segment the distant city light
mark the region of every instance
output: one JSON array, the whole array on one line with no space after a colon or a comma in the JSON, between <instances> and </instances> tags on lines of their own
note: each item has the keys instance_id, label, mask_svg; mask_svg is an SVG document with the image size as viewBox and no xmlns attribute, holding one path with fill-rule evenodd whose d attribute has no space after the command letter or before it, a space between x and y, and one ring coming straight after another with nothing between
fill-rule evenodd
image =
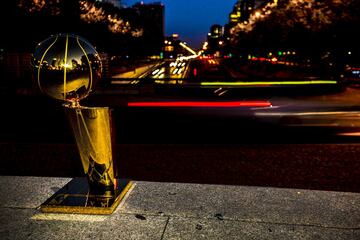
<instances>
[{"instance_id":1,"label":"distant city light","mask_svg":"<svg viewBox=\"0 0 360 240\"><path fill-rule=\"evenodd\" d=\"M157 69L153 71L152 74L153 75L157 74L160 70L161 69Z\"/></svg>"},{"instance_id":2,"label":"distant city light","mask_svg":"<svg viewBox=\"0 0 360 240\"><path fill-rule=\"evenodd\" d=\"M206 42L208 41L204 42L202 49L205 50L207 50L208 46L208 42Z\"/></svg>"},{"instance_id":3,"label":"distant city light","mask_svg":"<svg viewBox=\"0 0 360 240\"><path fill-rule=\"evenodd\" d=\"M71 68L72 66L70 64L66 63L65 62L62 66L65 68Z\"/></svg>"}]
</instances>

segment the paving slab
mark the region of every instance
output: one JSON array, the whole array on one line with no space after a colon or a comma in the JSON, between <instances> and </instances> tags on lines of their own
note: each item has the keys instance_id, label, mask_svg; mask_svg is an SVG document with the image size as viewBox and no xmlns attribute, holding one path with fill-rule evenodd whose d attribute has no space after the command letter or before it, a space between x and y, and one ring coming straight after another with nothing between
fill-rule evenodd
<instances>
[{"instance_id":1,"label":"paving slab","mask_svg":"<svg viewBox=\"0 0 360 240\"><path fill-rule=\"evenodd\" d=\"M79 240L92 239L119 239L123 240L132 239L161 239L162 234L168 218L159 216L149 216L143 215L141 218L134 215L122 214L114 214L108 217L100 216L61 214L43 214L31 209L22 209L0 208L0 239L4 240L11 239L62 239L75 239Z\"/></svg>"},{"instance_id":2,"label":"paving slab","mask_svg":"<svg viewBox=\"0 0 360 240\"><path fill-rule=\"evenodd\" d=\"M255 222L265 222L289 224L315 225L317 226L339 228L360 228L360 193L316 191L309 190L272 188L237 186L168 183L138 182L136 187L129 197L124 206L123 211L127 212L136 213L140 212L150 214L164 213L165 215L176 216L214 219L220 216L224 219L233 220L243 220Z\"/></svg>"},{"instance_id":3,"label":"paving slab","mask_svg":"<svg viewBox=\"0 0 360 240\"><path fill-rule=\"evenodd\" d=\"M112 215L51 214L39 212L38 206L71 179L67 178L21 177L0 176L0 239L155 239L311 239L360 239L360 193L316 191L309 190L217 185L168 183L148 182L136 182L117 209Z\"/></svg>"},{"instance_id":4,"label":"paving slab","mask_svg":"<svg viewBox=\"0 0 360 240\"><path fill-rule=\"evenodd\" d=\"M39 206L48 198L72 179L70 178L59 178L41 177L1 176L0 179L0 207L7 207L30 208L35 208Z\"/></svg>"},{"instance_id":5,"label":"paving slab","mask_svg":"<svg viewBox=\"0 0 360 240\"><path fill-rule=\"evenodd\" d=\"M345 229L339 229L308 226L284 224L260 223L229 220L210 220L175 217L170 219L164 234L164 240L185 239L191 240L196 239L217 239L228 240L238 239L245 240L250 239L289 240L294 239L298 240L305 239L323 240L328 239L336 240L349 239L358 239L357 236L353 230Z\"/></svg>"}]
</instances>

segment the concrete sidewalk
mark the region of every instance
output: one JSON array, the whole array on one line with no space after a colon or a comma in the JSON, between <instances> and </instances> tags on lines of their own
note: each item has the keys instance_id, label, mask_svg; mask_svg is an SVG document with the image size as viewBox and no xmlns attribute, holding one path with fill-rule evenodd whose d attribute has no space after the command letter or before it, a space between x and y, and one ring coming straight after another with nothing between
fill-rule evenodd
<instances>
[{"instance_id":1,"label":"concrete sidewalk","mask_svg":"<svg viewBox=\"0 0 360 240\"><path fill-rule=\"evenodd\" d=\"M48 214L40 213L37 209L39 205L70 180L69 178L21 177L0 176L0 239L154 239L360 239L360 193L336 192L238 186L190 184L146 182L137 182L114 213L109 216L90 215Z\"/></svg>"}]
</instances>

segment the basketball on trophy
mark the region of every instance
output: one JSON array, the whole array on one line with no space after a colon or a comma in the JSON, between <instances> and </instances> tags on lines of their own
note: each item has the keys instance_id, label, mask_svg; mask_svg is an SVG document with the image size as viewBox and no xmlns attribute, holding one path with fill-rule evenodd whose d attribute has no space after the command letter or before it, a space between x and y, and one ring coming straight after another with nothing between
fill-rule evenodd
<instances>
[{"instance_id":1,"label":"basketball on trophy","mask_svg":"<svg viewBox=\"0 0 360 240\"><path fill-rule=\"evenodd\" d=\"M100 56L92 45L82 37L72 34L56 34L37 44L32 60L35 72L35 76L39 89L44 93L52 98L72 103L77 103L82 99L88 96L92 88L101 77L102 66Z\"/></svg>"}]
</instances>

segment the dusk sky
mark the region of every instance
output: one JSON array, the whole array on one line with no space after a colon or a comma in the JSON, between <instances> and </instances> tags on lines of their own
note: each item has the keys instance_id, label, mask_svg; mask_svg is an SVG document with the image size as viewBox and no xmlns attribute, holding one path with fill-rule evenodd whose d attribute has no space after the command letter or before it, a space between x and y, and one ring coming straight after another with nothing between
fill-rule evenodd
<instances>
[{"instance_id":1,"label":"dusk sky","mask_svg":"<svg viewBox=\"0 0 360 240\"><path fill-rule=\"evenodd\" d=\"M228 22L228 16L232 9L236 1L237 0L163 0L161 1L165 6L165 31L166 35L170 35L174 33L178 33L181 40L188 42L189 45L194 48L199 48L206 39L206 37L211 25L216 24L223 25ZM122 0L127 6L131 6L140 0ZM143 3L160 2L155 0L144 0Z\"/></svg>"}]
</instances>

